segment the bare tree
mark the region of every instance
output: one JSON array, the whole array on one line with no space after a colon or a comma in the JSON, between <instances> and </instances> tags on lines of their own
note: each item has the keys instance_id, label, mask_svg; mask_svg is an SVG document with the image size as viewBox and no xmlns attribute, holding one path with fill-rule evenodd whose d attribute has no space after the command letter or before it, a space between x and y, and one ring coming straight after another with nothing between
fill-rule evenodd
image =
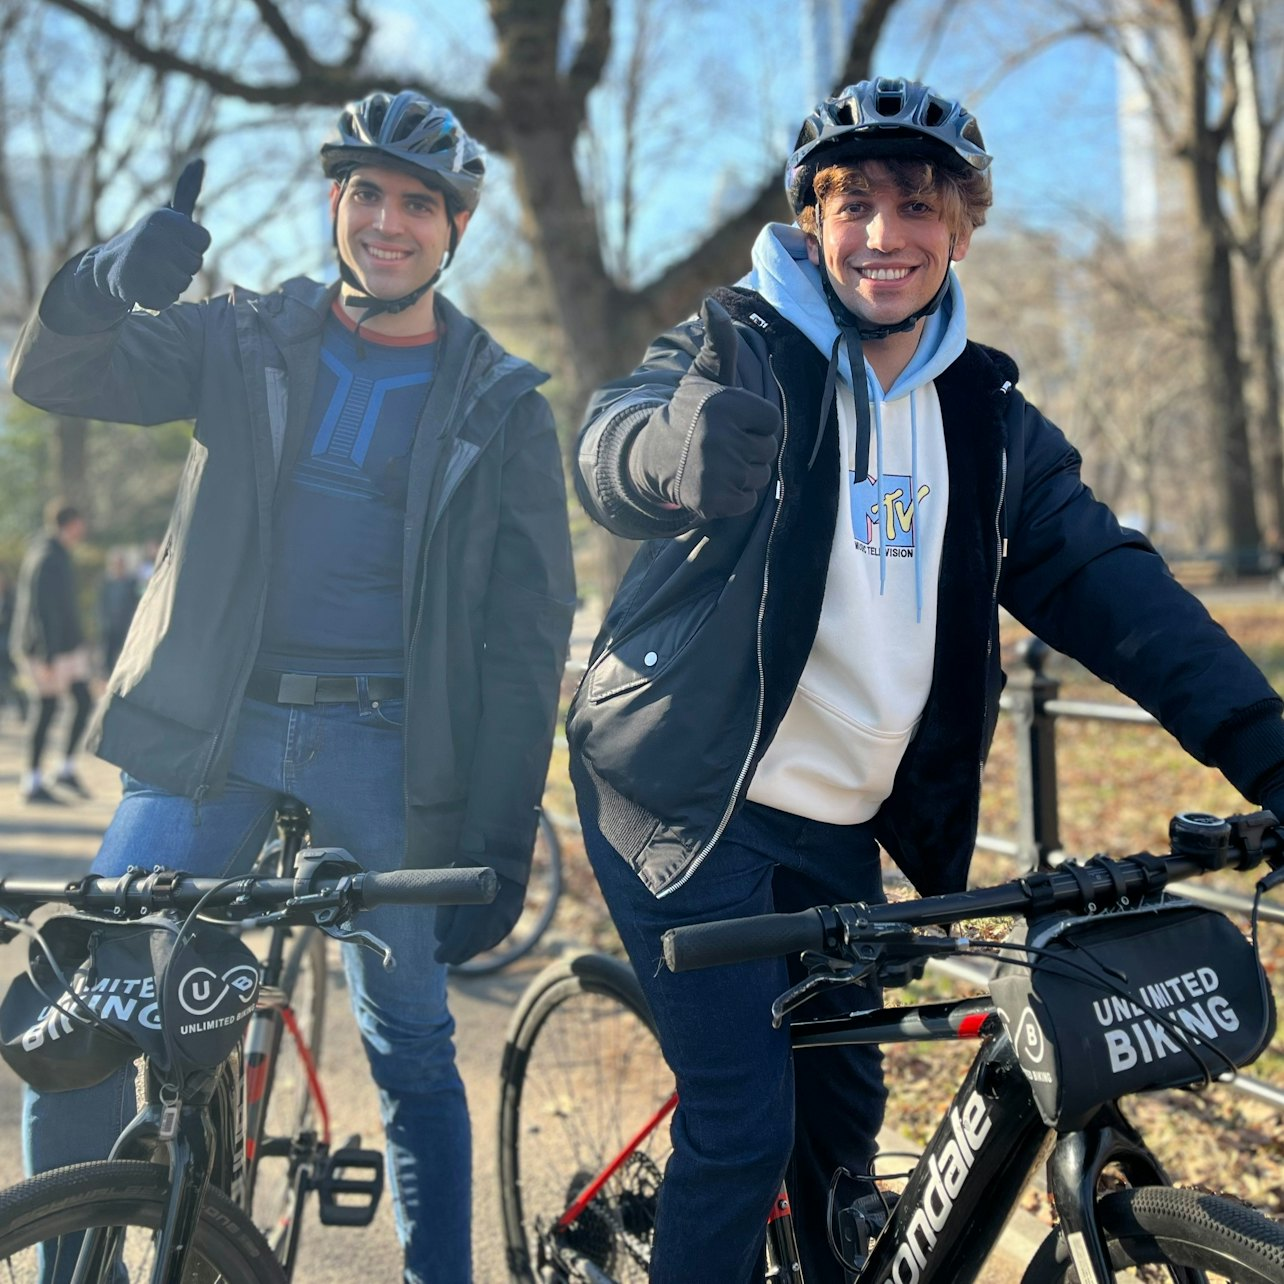
<instances>
[{"instance_id":1,"label":"bare tree","mask_svg":"<svg viewBox=\"0 0 1284 1284\"><path fill-rule=\"evenodd\" d=\"M613 46L616 11L613 0L584 0L579 7L562 0L487 0L496 53L485 72L484 92L461 94L457 69L450 84L417 78L372 56L373 10L369 0L321 0L305 8L269 0L207 0L191 5L163 0L42 0L43 5L73 15L112 44L117 51L162 76L200 83L218 96L266 106L297 107L337 104L391 84L412 84L453 109L473 135L509 160L538 269L574 362L572 376L581 405L591 389L633 362L654 332L692 311L711 284L739 277L747 267L752 240L764 222L787 215L779 177L779 159L758 178L735 216L709 228L660 272L639 284L635 263L603 242L610 219L595 203L603 194L586 188L581 161L591 95L604 83ZM230 4L230 28L254 33L254 58L233 59L174 36L175 15L219 3ZM854 24L838 84L864 76L876 42L897 0L865 0ZM678 141L685 166L716 151L702 145L710 130L693 127ZM720 91L725 104L753 100L751 91L728 84ZM731 110L708 118L725 132L737 115ZM689 64L673 77L672 93L681 93ZM627 218L637 203L626 196L622 213ZM660 0L639 0L644 9Z\"/></svg>"},{"instance_id":2,"label":"bare tree","mask_svg":"<svg viewBox=\"0 0 1284 1284\"><path fill-rule=\"evenodd\" d=\"M1263 30L1263 6L1259 0L1239 0L1231 33L1232 74L1238 99L1234 132L1234 181L1231 185L1233 226L1245 268L1243 279L1248 300L1246 315L1246 354L1256 395L1253 399L1261 474L1260 490L1269 542L1276 554L1284 552L1284 398L1280 376L1281 350L1276 305L1279 280L1278 264L1284 253L1284 123L1284 26L1276 10L1274 31Z\"/></svg>"},{"instance_id":3,"label":"bare tree","mask_svg":"<svg viewBox=\"0 0 1284 1284\"><path fill-rule=\"evenodd\" d=\"M7 287L0 296L0 315L11 334L35 305L46 282L72 254L117 232L144 209L166 201L182 158L199 153L237 128L218 109L215 92L199 81L169 77L136 61L119 47L87 37L83 24L52 8L0 0L0 277ZM106 511L113 499L154 508L155 493L172 492L174 463L166 458L154 480L138 473L139 455L116 431L72 416L55 416L45 491L55 490L92 514L99 530L120 516ZM245 53L243 41L228 27L225 0L214 0L200 21L178 10L165 26L170 37L208 57L218 48L234 55ZM5 500L30 510L20 519L29 525L46 495L28 489ZM253 235L254 214L248 211L234 241ZM269 186L263 199L277 202L282 194ZM202 204L216 202L218 191L206 191ZM97 45L94 57L86 57L86 44Z\"/></svg>"},{"instance_id":4,"label":"bare tree","mask_svg":"<svg viewBox=\"0 0 1284 1284\"><path fill-rule=\"evenodd\" d=\"M1197 271L1193 313L1201 325L1200 363L1211 431L1206 453L1219 476L1222 530L1230 563L1236 571L1254 570L1259 564L1261 539L1256 507L1233 263L1237 245L1226 204L1222 177L1240 96L1234 70L1234 42L1241 0L1054 0L1055 8L1069 19L1060 35L1089 36L1109 47L1132 71L1149 102L1151 119L1168 155L1180 165L1190 211L1186 255Z\"/></svg>"}]
</instances>

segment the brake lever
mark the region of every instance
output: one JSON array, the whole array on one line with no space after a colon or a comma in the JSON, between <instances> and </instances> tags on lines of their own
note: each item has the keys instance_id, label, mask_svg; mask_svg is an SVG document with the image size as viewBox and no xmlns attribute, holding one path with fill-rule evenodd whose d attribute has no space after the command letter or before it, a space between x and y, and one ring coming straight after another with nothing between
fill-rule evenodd
<instances>
[{"instance_id":1,"label":"brake lever","mask_svg":"<svg viewBox=\"0 0 1284 1284\"><path fill-rule=\"evenodd\" d=\"M791 987L773 1001L771 1008L772 1028L779 1029L785 1016L811 999L825 989L853 984L861 984L868 973L868 969L854 970L840 973L830 970L814 971L802 981ZM833 962L826 959L827 964Z\"/></svg>"},{"instance_id":2,"label":"brake lever","mask_svg":"<svg viewBox=\"0 0 1284 1284\"><path fill-rule=\"evenodd\" d=\"M322 923L318 916L318 925L327 936L339 941L349 941L382 955L382 968L389 973L396 968L396 962L392 948L384 941L368 931L347 926L345 922L334 921Z\"/></svg>"},{"instance_id":3,"label":"brake lever","mask_svg":"<svg viewBox=\"0 0 1284 1284\"><path fill-rule=\"evenodd\" d=\"M15 939L22 933L15 925L24 922L24 916L8 906L0 906L0 945L6 944Z\"/></svg>"}]
</instances>

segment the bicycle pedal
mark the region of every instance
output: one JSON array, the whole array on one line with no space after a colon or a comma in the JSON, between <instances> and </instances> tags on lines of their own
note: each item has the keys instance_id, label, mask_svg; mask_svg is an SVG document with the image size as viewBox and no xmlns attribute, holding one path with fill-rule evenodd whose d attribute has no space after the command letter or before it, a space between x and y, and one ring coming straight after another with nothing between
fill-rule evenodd
<instances>
[{"instance_id":1,"label":"bicycle pedal","mask_svg":"<svg viewBox=\"0 0 1284 1284\"><path fill-rule=\"evenodd\" d=\"M320 1219L323 1225L366 1226L373 1220L384 1187L384 1156L380 1151L345 1145L328 1156L312 1184L317 1193Z\"/></svg>"}]
</instances>

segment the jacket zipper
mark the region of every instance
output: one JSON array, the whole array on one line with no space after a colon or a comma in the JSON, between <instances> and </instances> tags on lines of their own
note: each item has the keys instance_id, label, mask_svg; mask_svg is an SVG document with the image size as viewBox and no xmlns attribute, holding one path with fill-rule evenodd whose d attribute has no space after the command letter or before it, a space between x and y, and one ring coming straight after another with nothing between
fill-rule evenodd
<instances>
[{"instance_id":1,"label":"jacket zipper","mask_svg":"<svg viewBox=\"0 0 1284 1284\"><path fill-rule=\"evenodd\" d=\"M411 690L413 667L411 663L423 616L425 594L421 591L404 660L404 706L403 727L407 724L411 701ZM452 402L445 420L445 428L449 429L453 423L465 388L469 383L468 374L475 359L475 354L483 340L482 334L474 334L468 348ZM410 809L408 774L403 768L403 815L408 817ZM429 525L422 552L426 563L427 549L436 515L435 508L426 515ZM403 729L403 755L404 749L405 733Z\"/></svg>"},{"instance_id":2,"label":"jacket zipper","mask_svg":"<svg viewBox=\"0 0 1284 1284\"><path fill-rule=\"evenodd\" d=\"M753 733L750 745L723 814L712 836L691 861L677 881L657 894L657 900L678 890L692 877L708 854L719 841L729 822L751 765L760 738L765 701L765 673L763 640L765 611L770 581L770 561L775 534L780 519L784 496L783 462L789 433L788 407L783 388L774 368L774 362L769 355L768 363L779 394L782 411L782 427L781 442L777 457L776 506L768 536L764 562L763 583L756 625L756 655L759 683Z\"/></svg>"},{"instance_id":3,"label":"jacket zipper","mask_svg":"<svg viewBox=\"0 0 1284 1284\"><path fill-rule=\"evenodd\" d=\"M235 710L239 711L240 704L244 699L245 689L256 658L256 652L247 652L239 668L236 683L237 698L229 701L226 714L222 725L216 734L201 774L201 781L194 795L194 824L199 826L201 805L210 791L209 777L219 755ZM263 584L256 616L255 628L260 635L268 591L269 569L265 563ZM247 301L247 308L259 315L261 325L265 324L259 306L260 300L252 299ZM168 552L170 541L167 537L166 548ZM288 408L288 382L287 378L287 404Z\"/></svg>"},{"instance_id":4,"label":"jacket zipper","mask_svg":"<svg viewBox=\"0 0 1284 1284\"><path fill-rule=\"evenodd\" d=\"M1005 446L1000 453L1000 490L995 513L994 524L996 539L996 567L991 592L991 620L996 619L998 590L1003 561L1006 551L1003 530L1003 510L1006 494L1008 463L1008 454ZM992 625L988 631L985 661L987 673L994 646L995 632ZM982 727L986 727L988 720L988 688L983 688L987 692L983 698ZM1005 396L1012 387L1011 382L1005 382L999 392ZM983 755L979 762L979 774L983 776L985 763Z\"/></svg>"}]
</instances>

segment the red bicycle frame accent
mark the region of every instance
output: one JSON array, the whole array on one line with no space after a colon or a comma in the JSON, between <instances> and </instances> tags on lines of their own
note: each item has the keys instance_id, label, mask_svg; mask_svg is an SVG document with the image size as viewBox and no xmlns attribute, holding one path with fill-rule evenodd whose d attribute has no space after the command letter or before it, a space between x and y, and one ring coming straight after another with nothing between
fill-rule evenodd
<instances>
[{"instance_id":1,"label":"red bicycle frame accent","mask_svg":"<svg viewBox=\"0 0 1284 1284\"><path fill-rule=\"evenodd\" d=\"M678 1097L675 1091L599 1175L585 1188L554 1225L554 1230L565 1230L575 1222L610 1179L636 1149L676 1107Z\"/></svg>"},{"instance_id":2,"label":"red bicycle frame accent","mask_svg":"<svg viewBox=\"0 0 1284 1284\"><path fill-rule=\"evenodd\" d=\"M324 1145L329 1146L331 1138L328 1106L314 1059L300 1031L295 1013L291 1007L287 1006L281 1010L282 1020L293 1039L305 1069L309 1092L316 1105L320 1121L320 1140Z\"/></svg>"}]
</instances>

